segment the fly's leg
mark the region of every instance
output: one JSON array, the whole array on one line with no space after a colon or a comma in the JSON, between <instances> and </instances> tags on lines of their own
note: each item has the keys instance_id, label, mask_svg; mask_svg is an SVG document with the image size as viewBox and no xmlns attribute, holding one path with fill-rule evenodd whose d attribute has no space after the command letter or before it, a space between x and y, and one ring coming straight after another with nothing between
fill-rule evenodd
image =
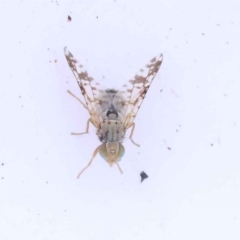
<instances>
[{"instance_id":1,"label":"fly's leg","mask_svg":"<svg viewBox=\"0 0 240 240\"><path fill-rule=\"evenodd\" d=\"M94 158L97 154L99 149L99 147L97 147L93 154L93 155L87 166L81 170L81 171L77 176L77 178L80 178L81 174L89 167L90 167L91 163L92 163Z\"/></svg>"},{"instance_id":2,"label":"fly's leg","mask_svg":"<svg viewBox=\"0 0 240 240\"><path fill-rule=\"evenodd\" d=\"M134 141L132 138L134 131L135 127L135 123L133 122L130 127L132 127L132 128L131 132L130 137L129 137L133 144L139 147L141 146L135 142Z\"/></svg>"},{"instance_id":3,"label":"fly's leg","mask_svg":"<svg viewBox=\"0 0 240 240\"><path fill-rule=\"evenodd\" d=\"M87 134L89 129L89 122L91 122L91 119L88 119L87 124L86 131L82 133L76 133L72 132L71 135L80 135ZM87 106L76 96L69 90L67 92L81 103L83 107L87 109L88 110Z\"/></svg>"},{"instance_id":4,"label":"fly's leg","mask_svg":"<svg viewBox=\"0 0 240 240\"><path fill-rule=\"evenodd\" d=\"M87 106L76 96L69 90L67 92L81 103L83 107L87 109L88 110Z\"/></svg>"},{"instance_id":5,"label":"fly's leg","mask_svg":"<svg viewBox=\"0 0 240 240\"><path fill-rule=\"evenodd\" d=\"M89 130L89 123L91 122L92 123L91 119L92 118L88 119L86 129L86 131L82 133L76 133L72 132L71 135L80 135L87 134Z\"/></svg>"}]
</instances>

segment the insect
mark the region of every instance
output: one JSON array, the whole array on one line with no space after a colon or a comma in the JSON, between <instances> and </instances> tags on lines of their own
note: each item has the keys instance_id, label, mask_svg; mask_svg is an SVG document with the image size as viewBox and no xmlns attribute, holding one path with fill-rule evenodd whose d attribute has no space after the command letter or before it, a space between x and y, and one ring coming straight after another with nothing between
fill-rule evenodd
<instances>
[{"instance_id":1,"label":"insect","mask_svg":"<svg viewBox=\"0 0 240 240\"><path fill-rule=\"evenodd\" d=\"M163 55L159 54L155 57L130 80L118 90L112 89L103 89L98 82L93 79L84 68L74 57L65 46L64 50L65 56L70 67L75 77L85 100L85 104L76 96L68 90L68 93L78 100L88 111L90 116L87 122L86 131L82 133L70 133L73 135L82 135L88 133L90 123L97 129L96 133L99 139L102 144L96 148L87 166L78 174L77 178L79 178L84 171L90 166L95 156L99 153L104 160L112 167L115 163L122 174L122 171L118 163L124 155L125 150L122 143L127 130L131 128L130 136L129 137L133 144L137 146L141 146L132 139L135 127L134 120L147 92L163 61Z\"/></svg>"}]
</instances>

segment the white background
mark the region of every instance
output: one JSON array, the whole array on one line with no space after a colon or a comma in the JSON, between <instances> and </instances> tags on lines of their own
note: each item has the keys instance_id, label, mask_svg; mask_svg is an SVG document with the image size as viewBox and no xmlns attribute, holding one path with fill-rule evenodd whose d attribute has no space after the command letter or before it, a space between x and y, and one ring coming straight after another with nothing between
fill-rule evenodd
<instances>
[{"instance_id":1,"label":"white background","mask_svg":"<svg viewBox=\"0 0 240 240\"><path fill-rule=\"evenodd\" d=\"M240 240L240 96L240 1L149 1L112 0L104 1L60 1L12 1L0 1L1 15L0 57L1 61L0 86L0 239L49 240L75 239L88 240L125 240L132 239L171 240L175 239L196 240ZM89 161L95 148L100 144L95 134L95 129L91 126L89 136L70 136L71 131L80 132L85 129L88 113L74 98L67 94L68 89L81 97L80 91L63 54L65 45L74 55L103 86L117 88L133 76L153 57L160 52L164 55L163 64L149 91L136 119L135 141L142 145L139 149L128 140L124 143L126 153L120 164L125 174L120 174L117 167L110 168L100 156L96 157L91 167L77 180L76 175ZM141 184L139 174L143 169L150 177ZM72 17L72 22L67 21L68 14Z\"/></svg>"}]
</instances>

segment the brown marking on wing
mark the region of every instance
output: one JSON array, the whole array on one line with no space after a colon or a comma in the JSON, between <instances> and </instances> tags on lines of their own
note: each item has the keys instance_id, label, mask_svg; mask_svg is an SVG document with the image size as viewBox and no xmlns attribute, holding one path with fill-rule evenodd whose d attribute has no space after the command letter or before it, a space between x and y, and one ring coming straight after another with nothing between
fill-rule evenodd
<instances>
[{"instance_id":1,"label":"brown marking on wing","mask_svg":"<svg viewBox=\"0 0 240 240\"><path fill-rule=\"evenodd\" d=\"M96 128L99 128L101 121L100 117L96 110L98 102L97 98L96 98L100 91L102 90L98 88L100 84L96 82L95 81L88 73L84 68L82 64L79 64L77 60L74 57L71 52L68 51L65 47L64 50L65 56L70 67L76 79L82 94L83 95L90 115L93 123Z\"/></svg>"},{"instance_id":2,"label":"brown marking on wing","mask_svg":"<svg viewBox=\"0 0 240 240\"><path fill-rule=\"evenodd\" d=\"M119 92L124 95L126 100L125 105L129 106L128 107L126 113L126 115L124 121L124 128L126 129L133 125L132 124L145 97L150 86L160 67L162 63L163 59L163 55L159 54L150 61L145 67L145 68L140 69L139 73L132 79L127 83L123 85L122 89L124 89Z\"/></svg>"}]
</instances>

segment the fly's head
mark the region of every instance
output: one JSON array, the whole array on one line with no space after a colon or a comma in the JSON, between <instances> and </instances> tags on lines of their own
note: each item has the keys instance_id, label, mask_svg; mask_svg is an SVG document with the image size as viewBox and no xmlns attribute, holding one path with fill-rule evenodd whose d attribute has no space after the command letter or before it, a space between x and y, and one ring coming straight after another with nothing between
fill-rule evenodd
<instances>
[{"instance_id":1,"label":"fly's head","mask_svg":"<svg viewBox=\"0 0 240 240\"><path fill-rule=\"evenodd\" d=\"M110 166L113 166L113 164L117 164L121 159L123 156L125 152L124 146L121 143L117 142L106 142L99 146L99 153L103 159L105 159Z\"/></svg>"}]
</instances>

